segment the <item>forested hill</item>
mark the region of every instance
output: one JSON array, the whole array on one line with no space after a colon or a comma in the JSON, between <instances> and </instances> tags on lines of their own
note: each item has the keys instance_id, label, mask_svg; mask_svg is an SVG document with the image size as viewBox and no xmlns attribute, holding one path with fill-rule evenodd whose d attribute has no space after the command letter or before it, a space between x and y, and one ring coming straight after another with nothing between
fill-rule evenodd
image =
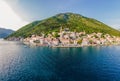
<instances>
[{"instance_id":1,"label":"forested hill","mask_svg":"<svg viewBox=\"0 0 120 81\"><path fill-rule=\"evenodd\" d=\"M44 20L38 21L33 22L21 28L17 31L9 36L10 37L19 37L19 36L23 37L27 37L32 35L33 34L39 35L43 33L46 34L54 32L59 32L60 27L64 28L68 28L72 31L74 31L79 32L84 31L89 34L89 33L93 33L96 32L94 33L100 32L106 34L108 34L116 36L120 36L120 31L117 30L112 28L105 24L95 19L86 17L78 14L70 13L62 13L58 14L49 18Z\"/></svg>"}]
</instances>

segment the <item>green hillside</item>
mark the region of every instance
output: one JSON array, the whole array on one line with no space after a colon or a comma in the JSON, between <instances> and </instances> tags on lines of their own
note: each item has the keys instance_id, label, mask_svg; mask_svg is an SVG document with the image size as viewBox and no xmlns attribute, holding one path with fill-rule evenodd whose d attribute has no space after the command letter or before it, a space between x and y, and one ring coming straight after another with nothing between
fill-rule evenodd
<instances>
[{"instance_id":1,"label":"green hillside","mask_svg":"<svg viewBox=\"0 0 120 81\"><path fill-rule=\"evenodd\" d=\"M82 16L82 15L70 13L60 13L62 14L57 14L57 15L41 21L36 21L29 24L23 27L8 37L19 37L19 36L23 37L27 37L33 35L31 34L41 35L41 33L43 33L47 35L49 33L54 32L52 31L57 32L59 32L60 27L64 28L68 28L72 31L74 31L79 32L84 31L89 34L89 33L100 32L106 34L108 34L116 36L120 36L120 32L119 31L112 28L108 26L101 22L94 19Z\"/></svg>"}]
</instances>

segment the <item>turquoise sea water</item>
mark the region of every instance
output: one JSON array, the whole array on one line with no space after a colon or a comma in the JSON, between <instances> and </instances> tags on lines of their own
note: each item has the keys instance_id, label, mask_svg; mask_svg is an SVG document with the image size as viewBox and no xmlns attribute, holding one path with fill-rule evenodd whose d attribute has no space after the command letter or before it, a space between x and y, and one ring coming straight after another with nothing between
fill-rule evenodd
<instances>
[{"instance_id":1,"label":"turquoise sea water","mask_svg":"<svg viewBox=\"0 0 120 81\"><path fill-rule=\"evenodd\" d=\"M30 47L26 46L21 43L17 42L14 42L0 41L0 81L120 81L120 46L102 46L92 47L72 48L58 48L40 47Z\"/></svg>"}]
</instances>

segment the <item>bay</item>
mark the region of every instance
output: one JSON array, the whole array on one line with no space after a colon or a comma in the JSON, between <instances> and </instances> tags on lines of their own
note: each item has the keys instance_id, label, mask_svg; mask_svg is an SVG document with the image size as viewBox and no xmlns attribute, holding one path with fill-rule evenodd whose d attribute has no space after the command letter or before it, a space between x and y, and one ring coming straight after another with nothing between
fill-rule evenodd
<instances>
[{"instance_id":1,"label":"bay","mask_svg":"<svg viewBox=\"0 0 120 81\"><path fill-rule=\"evenodd\" d=\"M30 47L23 44L19 42L12 42L8 41L0 40L0 81L120 81L120 46L97 46L91 47L71 48L59 48L41 47Z\"/></svg>"}]
</instances>

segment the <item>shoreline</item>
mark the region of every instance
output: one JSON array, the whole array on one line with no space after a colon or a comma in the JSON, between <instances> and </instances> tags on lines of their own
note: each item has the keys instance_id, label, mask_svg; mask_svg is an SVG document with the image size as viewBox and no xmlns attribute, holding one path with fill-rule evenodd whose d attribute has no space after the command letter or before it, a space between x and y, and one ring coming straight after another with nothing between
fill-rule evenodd
<instances>
[{"instance_id":1,"label":"shoreline","mask_svg":"<svg viewBox=\"0 0 120 81\"><path fill-rule=\"evenodd\" d=\"M88 47L93 46L91 47L100 46L119 46L120 44L110 44L98 45L83 45L85 46L79 45L70 45L72 46L68 45L70 46L65 45L65 46L60 45L56 46L46 45L48 44L44 45L36 44L37 45L33 44L26 44L23 42L21 42L25 45L30 46L40 47L44 47L57 48L77 48L84 47Z\"/></svg>"},{"instance_id":2,"label":"shoreline","mask_svg":"<svg viewBox=\"0 0 120 81\"><path fill-rule=\"evenodd\" d=\"M58 37L54 37L54 34L49 34L46 36L43 35L45 34L38 36L40 35L32 35L29 37L24 38L20 37L12 37L7 39L9 42L9 40L12 41L19 41L29 46L43 46L52 47L56 48L54 47L59 47L63 48L63 47L65 48L74 47L78 48L77 47L94 46L103 46L116 45L120 45L120 37L112 36L108 34L98 33L85 34L87 33L85 32L77 32L67 31L63 31L59 30L61 31L56 34L60 35Z\"/></svg>"},{"instance_id":3,"label":"shoreline","mask_svg":"<svg viewBox=\"0 0 120 81\"><path fill-rule=\"evenodd\" d=\"M78 48L85 47L89 47L102 46L120 46L120 44L102 44L104 45L100 44L102 45L96 45L98 44L94 45L90 44L92 45L82 45L84 46L80 45L62 45L54 46L46 44L40 45L42 44L34 44L36 43L33 44L28 42L18 41L14 41L10 40L13 42L19 42L27 46L41 47L45 47L56 48ZM8 40L2 39L2 41L5 40L6 41L10 41Z\"/></svg>"}]
</instances>

